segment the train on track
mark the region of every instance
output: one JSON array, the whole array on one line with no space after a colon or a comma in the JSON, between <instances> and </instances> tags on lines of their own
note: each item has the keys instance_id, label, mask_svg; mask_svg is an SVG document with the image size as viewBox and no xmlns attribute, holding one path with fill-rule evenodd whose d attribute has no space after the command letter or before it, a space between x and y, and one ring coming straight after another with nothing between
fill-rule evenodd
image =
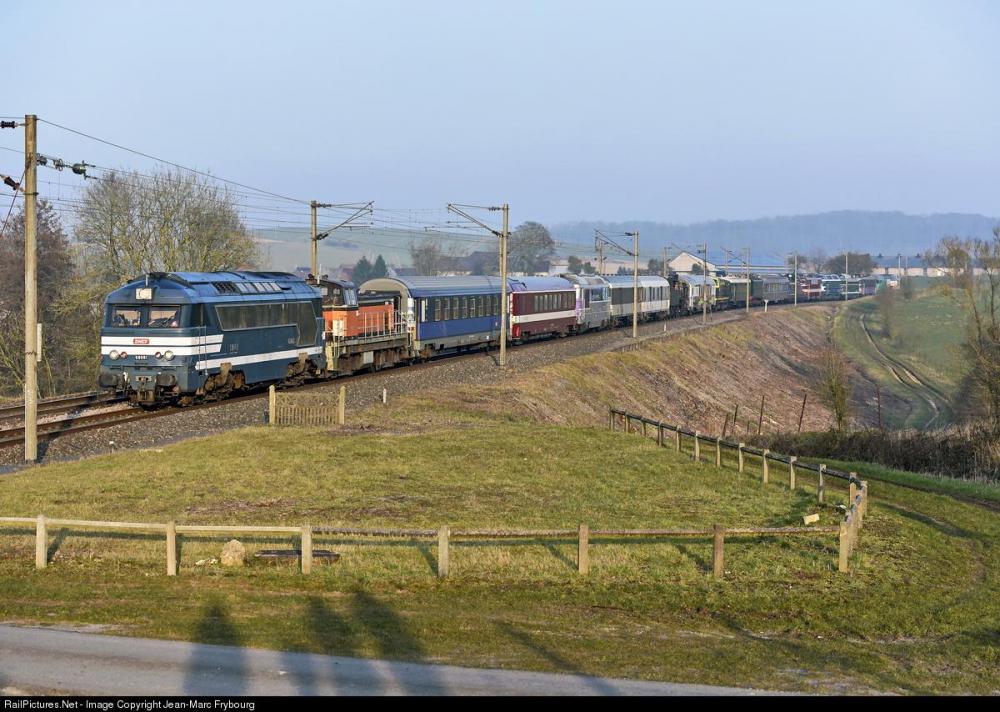
<instances>
[{"instance_id":1,"label":"train on track","mask_svg":"<svg viewBox=\"0 0 1000 712\"><path fill-rule=\"evenodd\" d=\"M376 278L357 287L351 282L324 279L308 281L284 272L149 273L108 294L101 334L101 366L98 385L144 407L191 404L274 383L288 385L424 360L441 355L498 346L501 335L501 279L483 276ZM633 313L633 276L566 275L549 277L510 277L507 288L507 342L515 344L542 338L568 336L629 323ZM648 321L746 305L788 302L794 298L792 280L778 275L725 276L674 275L638 278L638 319ZM833 295L825 277L799 279L799 300L819 299Z\"/></svg>"}]
</instances>

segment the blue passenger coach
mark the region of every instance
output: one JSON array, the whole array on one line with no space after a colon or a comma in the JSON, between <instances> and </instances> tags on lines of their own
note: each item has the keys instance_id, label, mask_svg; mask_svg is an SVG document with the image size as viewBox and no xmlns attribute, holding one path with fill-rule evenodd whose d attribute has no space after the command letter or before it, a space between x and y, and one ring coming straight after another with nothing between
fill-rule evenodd
<instances>
[{"instance_id":1,"label":"blue passenger coach","mask_svg":"<svg viewBox=\"0 0 1000 712\"><path fill-rule=\"evenodd\" d=\"M428 358L445 350L459 350L499 343L501 282L499 278L482 276L448 277L424 277L377 278L360 285L363 292L393 293L398 301L397 308L405 315L411 336L411 350L414 357Z\"/></svg>"},{"instance_id":2,"label":"blue passenger coach","mask_svg":"<svg viewBox=\"0 0 1000 712\"><path fill-rule=\"evenodd\" d=\"M149 273L112 292L106 299L104 324L101 331L101 360L100 385L127 394L134 403L147 404L169 402L190 403L207 396L219 396L251 386L282 381L294 382L325 372L321 292L293 275L273 272Z\"/></svg>"}]
</instances>

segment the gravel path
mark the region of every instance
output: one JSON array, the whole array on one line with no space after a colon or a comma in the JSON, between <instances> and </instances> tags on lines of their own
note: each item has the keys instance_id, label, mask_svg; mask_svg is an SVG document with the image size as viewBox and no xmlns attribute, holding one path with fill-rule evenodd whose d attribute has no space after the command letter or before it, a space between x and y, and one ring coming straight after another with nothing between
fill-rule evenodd
<instances>
[{"instance_id":1,"label":"gravel path","mask_svg":"<svg viewBox=\"0 0 1000 712\"><path fill-rule=\"evenodd\" d=\"M267 392L208 407L183 409L142 422L127 423L63 436L39 444L40 463L49 463L120 451L155 448L184 439L263 423ZM442 359L416 370L400 367L375 373L337 379L310 389L309 393L335 395L341 385L347 385L347 412L380 402L383 387L391 397L459 384L491 384L507 376L496 367L497 351ZM618 349L633 343L628 328L540 342L508 348L508 373L517 373L586 354ZM700 316L639 325L640 341L701 329ZM21 469L22 448L0 448L0 474ZM711 314L709 327L746 318L743 309Z\"/></svg>"}]
</instances>

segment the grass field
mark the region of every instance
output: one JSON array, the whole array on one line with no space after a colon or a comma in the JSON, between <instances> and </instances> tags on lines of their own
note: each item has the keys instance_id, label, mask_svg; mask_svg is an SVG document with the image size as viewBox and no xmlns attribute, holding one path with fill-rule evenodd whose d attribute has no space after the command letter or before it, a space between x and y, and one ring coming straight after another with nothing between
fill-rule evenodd
<instances>
[{"instance_id":1,"label":"grass field","mask_svg":"<svg viewBox=\"0 0 1000 712\"><path fill-rule=\"evenodd\" d=\"M80 531L52 531L53 564L36 573L31 532L11 527L0 530L0 616L7 621L104 625L119 633L348 655L822 692L996 692L1000 687L1000 516L944 496L880 483L872 487L872 505L850 575L837 574L835 538L829 535L767 540L726 540L726 580L714 581L709 575L710 541L595 542L587 578L574 572L575 542L458 542L451 551L451 577L437 581L433 543L317 539L315 546L341 552L341 561L302 578L293 567L226 569L193 563L218 555L225 538L183 537L181 576L165 577L162 538L134 535L98 536ZM819 510L824 525L836 522L839 488L818 508L811 480L792 494L776 467L766 488L756 474L698 464L636 436L583 427L542 426L518 419L465 414L448 426L432 417L421 432L405 434L255 428L149 451L48 466L0 478L0 513L14 515L217 523L520 527L626 526L783 525ZM289 539L243 539L250 549L289 546Z\"/></svg>"},{"instance_id":2,"label":"grass field","mask_svg":"<svg viewBox=\"0 0 1000 712\"><path fill-rule=\"evenodd\" d=\"M960 304L952 297L933 287L920 292L910 301L897 297L892 338L886 337L876 303L871 299L852 302L841 309L835 321L834 337L852 360L863 368L868 376L879 384L884 392L895 395L908 406L898 410L887 409L882 413L887 425L894 427L922 427L930 421L933 427L945 427L953 421L953 405L950 401L965 374L959 349L964 337L964 320ZM925 386L914 382L901 371L902 381L894 377L879 350L911 371ZM869 341L862 326L862 316L878 350ZM936 403L941 412L937 419L928 398Z\"/></svg>"}]
</instances>

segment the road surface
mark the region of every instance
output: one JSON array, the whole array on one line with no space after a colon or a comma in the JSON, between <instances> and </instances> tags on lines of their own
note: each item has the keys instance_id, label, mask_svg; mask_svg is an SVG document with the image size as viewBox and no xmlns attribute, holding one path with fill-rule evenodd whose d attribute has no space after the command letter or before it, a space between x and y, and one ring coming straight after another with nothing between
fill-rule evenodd
<instances>
[{"instance_id":1,"label":"road surface","mask_svg":"<svg viewBox=\"0 0 1000 712\"><path fill-rule=\"evenodd\" d=\"M627 695L750 695L763 693L753 690L697 685L621 680L574 675L478 669L396 662L123 637L43 628L0 625L0 692L10 695L43 693L122 696L206 695L211 696L250 695Z\"/></svg>"}]
</instances>

